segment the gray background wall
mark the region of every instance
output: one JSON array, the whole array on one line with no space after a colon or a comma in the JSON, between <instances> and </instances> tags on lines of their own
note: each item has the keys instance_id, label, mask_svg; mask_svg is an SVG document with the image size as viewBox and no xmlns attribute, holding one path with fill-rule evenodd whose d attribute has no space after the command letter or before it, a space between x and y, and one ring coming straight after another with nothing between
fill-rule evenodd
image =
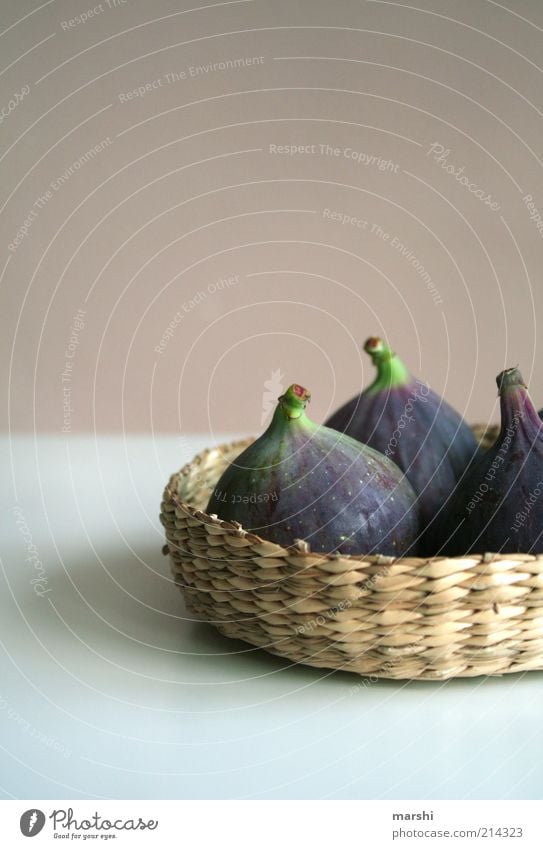
<instances>
[{"instance_id":1,"label":"gray background wall","mask_svg":"<svg viewBox=\"0 0 543 849\"><path fill-rule=\"evenodd\" d=\"M258 431L280 387L297 380L313 391L312 414L318 421L372 376L360 345L368 335L385 334L411 367L474 421L496 416L494 376L505 366L520 364L539 405L543 405L543 367L537 346L536 324L543 307L540 281L542 233L538 228L535 209L543 210L541 155L543 6L535 0L394 3L345 0L241 0L234 2L81 2L3 0L1 8L0 245L1 370L10 402L3 405L2 429L61 431ZM276 146L304 148L292 154Z\"/></svg>"}]
</instances>

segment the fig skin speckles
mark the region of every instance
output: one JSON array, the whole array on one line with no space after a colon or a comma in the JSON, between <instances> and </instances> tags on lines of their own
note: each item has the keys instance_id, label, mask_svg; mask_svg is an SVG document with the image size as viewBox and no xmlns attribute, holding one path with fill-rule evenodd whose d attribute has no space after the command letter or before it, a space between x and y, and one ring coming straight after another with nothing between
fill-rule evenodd
<instances>
[{"instance_id":1,"label":"fig skin speckles","mask_svg":"<svg viewBox=\"0 0 543 849\"><path fill-rule=\"evenodd\" d=\"M391 458L405 473L418 496L422 526L426 529L420 544L420 554L430 557L434 552L435 543L433 539L434 519L468 468L479 456L478 445L469 427L457 412L422 381L413 377L398 356L379 337L371 337L365 344L364 348L377 368L377 377L371 385L344 405L326 421L326 425L369 445Z\"/></svg>"},{"instance_id":2,"label":"fig skin speckles","mask_svg":"<svg viewBox=\"0 0 543 849\"><path fill-rule=\"evenodd\" d=\"M501 421L500 434L494 444L471 470L459 487L439 526L437 536L440 543L440 553L449 556L461 556L467 553L543 553L543 425L533 405L520 372L516 367L500 372L496 380L500 395Z\"/></svg>"},{"instance_id":3,"label":"fig skin speckles","mask_svg":"<svg viewBox=\"0 0 543 849\"><path fill-rule=\"evenodd\" d=\"M395 556L415 553L419 528L419 517L415 494L407 479L393 462L373 449L335 431L312 422L304 411L310 396L308 391L295 384L281 397L268 429L227 468L217 483L206 510L224 520L240 522L244 528L266 539L284 546L292 545L298 539L305 540L314 552L356 554L379 553Z\"/></svg>"}]
</instances>

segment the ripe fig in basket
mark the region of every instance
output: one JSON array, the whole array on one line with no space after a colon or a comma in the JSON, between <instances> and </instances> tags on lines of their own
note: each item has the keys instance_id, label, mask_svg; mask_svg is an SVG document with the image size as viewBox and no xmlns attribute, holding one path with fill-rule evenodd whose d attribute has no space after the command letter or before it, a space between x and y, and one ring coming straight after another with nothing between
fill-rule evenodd
<instances>
[{"instance_id":1,"label":"ripe fig in basket","mask_svg":"<svg viewBox=\"0 0 543 849\"><path fill-rule=\"evenodd\" d=\"M421 543L421 554L433 555L430 523L450 494L472 460L478 456L478 445L469 427L458 413L423 382L412 376L401 360L380 338L372 337L367 340L364 347L377 369L377 375L373 383L339 409L327 420L326 425L370 445L392 459L405 473L418 496L422 526L428 530Z\"/></svg>"},{"instance_id":2,"label":"ripe fig in basket","mask_svg":"<svg viewBox=\"0 0 543 849\"><path fill-rule=\"evenodd\" d=\"M379 553L398 556L413 552L419 531L419 519L415 493L403 474L393 462L373 449L335 431L312 422L304 412L311 393L294 383L280 398L268 429L235 459L219 479L207 507L207 514L216 514L220 519L240 522L244 528L280 545L291 545L298 539L307 541L312 551L349 554Z\"/></svg>"},{"instance_id":3,"label":"ripe fig in basket","mask_svg":"<svg viewBox=\"0 0 543 849\"><path fill-rule=\"evenodd\" d=\"M461 555L472 552L543 553L543 425L532 403L520 372L517 368L509 368L497 376L501 411L501 428L498 438L460 484L439 526L440 552L449 556Z\"/></svg>"}]
</instances>

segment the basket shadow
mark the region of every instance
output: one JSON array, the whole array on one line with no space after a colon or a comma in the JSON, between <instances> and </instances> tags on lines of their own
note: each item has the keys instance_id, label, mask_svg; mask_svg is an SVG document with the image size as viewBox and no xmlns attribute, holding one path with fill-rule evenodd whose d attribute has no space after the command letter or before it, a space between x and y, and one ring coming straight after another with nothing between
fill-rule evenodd
<instances>
[{"instance_id":1,"label":"basket shadow","mask_svg":"<svg viewBox=\"0 0 543 849\"><path fill-rule=\"evenodd\" d=\"M154 546L95 548L62 553L62 561L49 570L50 593L47 597L61 616L66 615L70 621L77 615L88 624L94 616L96 629L101 629L108 624L121 631L130 630L130 626L136 617L149 624L149 633L163 631L159 624L161 618L172 622L183 617L182 604L180 611L179 594L169 570L167 559L163 557L159 546Z\"/></svg>"},{"instance_id":2,"label":"basket shadow","mask_svg":"<svg viewBox=\"0 0 543 849\"><path fill-rule=\"evenodd\" d=\"M386 678L360 674L346 670L319 667L293 661L243 641L223 636L211 623L195 619L191 624L193 639L201 648L203 656L209 654L235 658L242 658L249 678L255 673L272 675L279 673L296 679L297 684L306 685L313 683L361 696L369 688L384 691L398 691L408 689L421 694L435 692L444 686L449 690L453 688L461 692L467 688L476 689L483 684L488 688L504 678L512 683L526 677L524 672L512 673L505 676L481 676L431 680ZM533 681L543 681L543 672L531 672L529 678Z\"/></svg>"},{"instance_id":3,"label":"basket shadow","mask_svg":"<svg viewBox=\"0 0 543 849\"><path fill-rule=\"evenodd\" d=\"M475 690L484 685L486 690L489 686L496 686L505 679L512 685L527 677L527 672L506 673L508 675L487 675L456 677L445 679L398 679L359 674L353 671L314 666L294 661L243 641L224 636L208 622L196 620L192 624L193 634L205 653L221 654L225 656L242 656L249 676L257 667L259 672L278 673L295 677L298 683L316 683L334 688L348 691L350 695L362 694L369 688L384 691L398 691L408 689L420 694L433 693L444 687L458 691ZM543 682L543 672L530 670L528 677L533 684Z\"/></svg>"},{"instance_id":4,"label":"basket shadow","mask_svg":"<svg viewBox=\"0 0 543 849\"><path fill-rule=\"evenodd\" d=\"M160 545L143 545L130 548L88 549L62 553L62 561L51 567L48 574L50 589L48 597L60 620L65 621L76 636L89 640L94 633L112 644L126 638L152 647L178 652L185 657L189 654L192 662L199 660L244 657L248 677L253 673L277 672L295 667L306 675L311 674L311 668L298 665L247 643L224 636L213 626L188 609L171 573L168 557L163 556ZM46 607L42 605L42 615L47 616Z\"/></svg>"},{"instance_id":5,"label":"basket shadow","mask_svg":"<svg viewBox=\"0 0 543 849\"><path fill-rule=\"evenodd\" d=\"M368 687L385 691L416 688L421 694L443 687L461 689L492 685L503 678L513 682L526 676L525 672L509 673L505 676L484 676L440 680L393 679L358 674L350 671L308 665L280 656L280 645L276 644L274 653L240 640L224 636L210 623L188 610L170 571L169 559L162 554L160 545L145 544L131 549L112 548L102 551L77 552L73 557L63 556L63 563L50 573L52 590L49 598L62 618L85 626L82 633L107 632L112 643L126 637L151 647L179 653L180 664L190 654L190 664L212 664L231 661L231 665L246 678L278 674L295 678L298 684L319 685L363 694ZM530 671L530 680L539 683L543 680L543 672Z\"/></svg>"}]
</instances>

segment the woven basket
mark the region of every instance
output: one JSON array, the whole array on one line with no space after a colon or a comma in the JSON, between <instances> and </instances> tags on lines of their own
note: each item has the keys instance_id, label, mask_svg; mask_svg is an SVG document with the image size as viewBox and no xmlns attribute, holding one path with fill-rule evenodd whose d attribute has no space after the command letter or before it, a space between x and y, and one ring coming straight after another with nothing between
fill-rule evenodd
<instances>
[{"instance_id":1,"label":"woven basket","mask_svg":"<svg viewBox=\"0 0 543 849\"><path fill-rule=\"evenodd\" d=\"M432 559L312 554L303 542L285 549L244 530L236 523L223 521L201 512L225 467L253 440L247 440L205 451L171 478L164 492L161 514L175 581L181 589L189 608L227 637L239 639L297 663L392 679L443 679L543 669L543 557L528 555L479 555ZM473 428L483 445L491 444L497 431Z\"/></svg>"}]
</instances>

